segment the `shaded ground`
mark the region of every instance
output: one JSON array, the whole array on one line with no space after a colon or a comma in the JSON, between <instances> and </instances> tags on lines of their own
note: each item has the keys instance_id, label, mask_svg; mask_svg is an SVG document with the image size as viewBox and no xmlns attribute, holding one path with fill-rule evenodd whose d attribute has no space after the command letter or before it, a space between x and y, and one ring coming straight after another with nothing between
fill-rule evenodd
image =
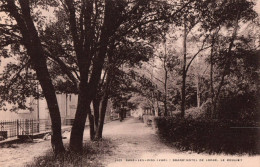
<instances>
[{"instance_id":1,"label":"shaded ground","mask_svg":"<svg viewBox=\"0 0 260 167\"><path fill-rule=\"evenodd\" d=\"M217 166L219 167L223 166L228 167L252 167L260 166L260 156L249 157L248 155L241 156L219 155L200 154L189 152L181 152L178 150L167 146L160 141L151 127L148 127L140 121L136 119L131 118L122 122L116 121L108 123L104 126L104 138L110 141L110 148L111 152L105 152L100 155L98 159L102 166L111 167L134 167L138 166L143 167L200 167L204 166L211 167ZM39 140L32 143L16 144L11 146L15 148L0 148L0 167L18 167L34 161L34 158L44 154L51 149L50 140L45 141L43 140ZM89 141L89 131L87 128L84 135L84 141ZM68 143L69 139L69 131L62 135L68 138L64 139L64 143ZM83 164L82 166L87 166Z\"/></svg>"}]
</instances>

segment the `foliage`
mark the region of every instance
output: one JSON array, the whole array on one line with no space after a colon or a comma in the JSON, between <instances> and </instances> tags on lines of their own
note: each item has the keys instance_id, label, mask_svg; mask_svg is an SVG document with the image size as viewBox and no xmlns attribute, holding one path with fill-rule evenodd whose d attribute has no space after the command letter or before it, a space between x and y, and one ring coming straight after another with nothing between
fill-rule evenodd
<instances>
[{"instance_id":1,"label":"foliage","mask_svg":"<svg viewBox=\"0 0 260 167\"><path fill-rule=\"evenodd\" d=\"M245 120L244 121L226 120L197 119L186 118L188 119L181 119L177 117L157 117L156 121L158 129L158 134L162 140L171 145L175 146L181 150L189 150L197 152L217 153L236 154L241 154L245 153L254 154L260 154L259 150L260 152L258 141L259 126L256 122ZM241 127L257 127L255 128L239 128Z\"/></svg>"},{"instance_id":2,"label":"foliage","mask_svg":"<svg viewBox=\"0 0 260 167\"><path fill-rule=\"evenodd\" d=\"M0 29L1 33L0 37L1 43L0 48L0 57L3 63L1 73L0 79L1 83L0 89L1 95L0 106L13 105L13 108L10 110L23 109L30 109L30 105L27 104L28 97L32 96L36 98L43 97L42 91L39 88L39 84L38 79L34 70L35 65L27 51L28 49L25 45L25 38L22 36L21 27L19 27L12 15L15 11L15 10L12 11L13 13L9 13L7 1L0 1L1 15L1 20ZM43 31L43 28L46 23L46 18L42 14L43 11L50 7L57 5L54 0L48 0L44 2L36 1L31 3L33 10L31 10L32 21L34 21L35 25L39 32ZM41 10L37 7L45 5L44 9ZM16 7L21 9L21 4ZM21 12L19 17L24 17ZM2 109L6 109L4 106Z\"/></svg>"},{"instance_id":3,"label":"foliage","mask_svg":"<svg viewBox=\"0 0 260 167\"><path fill-rule=\"evenodd\" d=\"M117 69L114 69L113 74L114 76L112 82L111 80L110 92L109 96L111 99L113 103L113 108L121 108L127 110L125 111L129 111L136 108L136 103L131 102L129 101L135 92L137 92L137 89L134 87L132 78L125 72L121 70Z\"/></svg>"},{"instance_id":4,"label":"foliage","mask_svg":"<svg viewBox=\"0 0 260 167\"><path fill-rule=\"evenodd\" d=\"M218 108L218 112L221 113L220 118L221 119L227 119L244 120L253 121L251 120L258 121L259 119L260 114L259 105L259 92L248 92L244 94L238 94L224 98L220 100Z\"/></svg>"},{"instance_id":5,"label":"foliage","mask_svg":"<svg viewBox=\"0 0 260 167\"><path fill-rule=\"evenodd\" d=\"M255 76L259 75L259 66L255 62L259 59L257 55L259 51L254 48L249 47L251 39L244 40L243 37L237 39L233 50L228 54L226 50L221 50L214 55L213 62L215 67L214 78L214 89L216 89L215 94L219 94L219 97L214 98L219 98L216 104L216 111L220 117L229 117L229 119L232 114L235 117L241 117L240 111L244 109L244 114L248 109L248 112L255 112L257 111L256 107L253 107L257 101L255 100L257 96L258 92L258 87L259 79ZM224 79L225 75L227 77ZM244 108L249 107L246 109Z\"/></svg>"}]
</instances>

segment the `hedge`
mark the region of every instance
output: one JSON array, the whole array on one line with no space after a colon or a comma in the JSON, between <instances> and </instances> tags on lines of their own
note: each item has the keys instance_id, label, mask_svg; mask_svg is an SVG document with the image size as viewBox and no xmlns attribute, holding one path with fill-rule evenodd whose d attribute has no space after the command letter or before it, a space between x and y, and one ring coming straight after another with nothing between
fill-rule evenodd
<instances>
[{"instance_id":1,"label":"hedge","mask_svg":"<svg viewBox=\"0 0 260 167\"><path fill-rule=\"evenodd\" d=\"M236 154L241 154L245 153L252 154L260 154L260 132L259 125L255 122L242 121L226 120L215 120L195 119L187 118L185 119L169 117L157 117L155 120L158 128L157 132L161 139L170 144L173 145L181 150L189 150L197 152L217 153Z\"/></svg>"}]
</instances>

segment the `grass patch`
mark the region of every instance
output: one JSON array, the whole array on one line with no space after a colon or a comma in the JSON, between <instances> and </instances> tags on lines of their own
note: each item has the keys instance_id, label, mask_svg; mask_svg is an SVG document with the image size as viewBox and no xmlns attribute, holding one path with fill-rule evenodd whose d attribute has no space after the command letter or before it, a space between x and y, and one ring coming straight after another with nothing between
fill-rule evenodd
<instances>
[{"instance_id":1,"label":"grass patch","mask_svg":"<svg viewBox=\"0 0 260 167\"><path fill-rule=\"evenodd\" d=\"M83 154L78 154L67 151L63 154L56 157L50 149L45 155L35 158L34 162L30 164L27 164L26 167L80 167L78 166L83 167L85 166L90 167L102 167L102 160L105 155L111 154L111 149L112 145L111 141L107 139L104 139L100 141L93 141L95 142L90 141L83 145ZM64 147L68 148L68 145Z\"/></svg>"}]
</instances>

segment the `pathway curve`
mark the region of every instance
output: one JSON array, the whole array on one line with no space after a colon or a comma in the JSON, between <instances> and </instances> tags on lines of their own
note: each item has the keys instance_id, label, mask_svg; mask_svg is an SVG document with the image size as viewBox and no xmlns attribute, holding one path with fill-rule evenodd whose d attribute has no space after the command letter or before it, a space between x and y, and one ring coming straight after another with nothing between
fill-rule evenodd
<instances>
[{"instance_id":1,"label":"pathway curve","mask_svg":"<svg viewBox=\"0 0 260 167\"><path fill-rule=\"evenodd\" d=\"M152 128L147 126L140 121L133 118L131 118L121 122L118 121L107 124L104 128L104 132L103 136L112 140L113 145L115 145L113 152L110 156L105 156L103 162L104 166L111 167L177 167L204 167L202 166L211 167L222 167L249 167L260 166L260 156L256 156L250 157L246 155L242 156L220 155L216 155L200 154L189 152L181 152L176 149L167 146L160 141Z\"/></svg>"}]
</instances>

